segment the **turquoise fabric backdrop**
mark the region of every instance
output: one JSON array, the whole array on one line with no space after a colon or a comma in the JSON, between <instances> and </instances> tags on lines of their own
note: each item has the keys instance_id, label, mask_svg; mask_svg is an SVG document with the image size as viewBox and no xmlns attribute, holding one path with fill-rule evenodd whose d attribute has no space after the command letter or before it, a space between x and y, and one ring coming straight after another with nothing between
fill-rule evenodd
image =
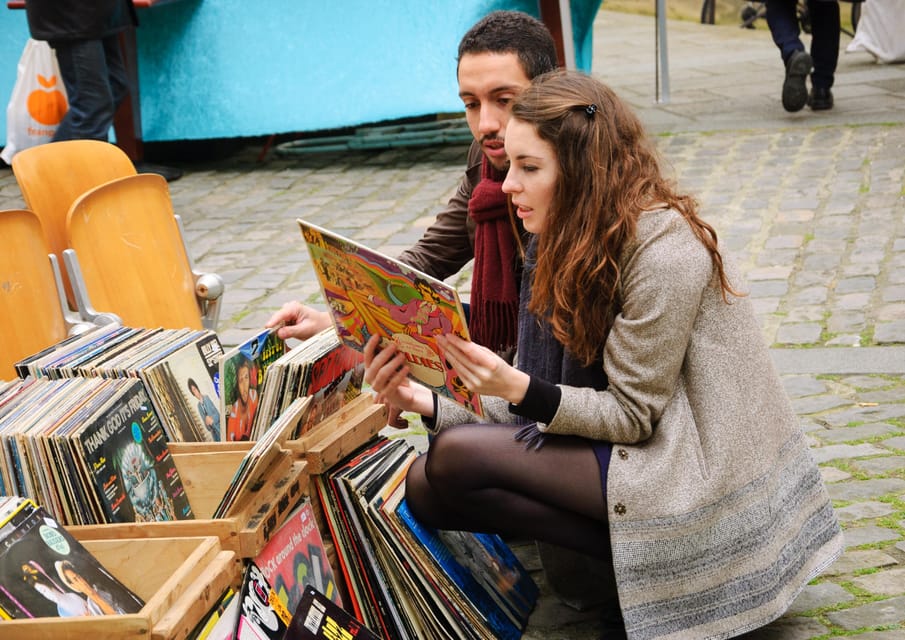
<instances>
[{"instance_id":1,"label":"turquoise fabric backdrop","mask_svg":"<svg viewBox=\"0 0 905 640\"><path fill-rule=\"evenodd\" d=\"M264 135L300 131L315 131L428 114L462 111L455 84L455 54L459 38L479 17L495 9L515 9L538 15L536 1L457 0L422 2L411 0L342 0L328 3L309 0L181 0L139 11L138 47L143 139L147 142ZM0 8L0 147L6 142L6 108L15 80L17 62L28 36L25 11ZM590 71L592 23L600 1L572 0L572 17L577 66Z\"/></svg>"}]
</instances>

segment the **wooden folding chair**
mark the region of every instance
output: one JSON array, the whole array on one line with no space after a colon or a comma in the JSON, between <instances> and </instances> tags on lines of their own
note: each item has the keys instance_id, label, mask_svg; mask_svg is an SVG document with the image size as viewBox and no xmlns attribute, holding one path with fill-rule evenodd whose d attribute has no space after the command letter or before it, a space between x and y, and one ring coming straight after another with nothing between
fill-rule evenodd
<instances>
[{"instance_id":1,"label":"wooden folding chair","mask_svg":"<svg viewBox=\"0 0 905 640\"><path fill-rule=\"evenodd\" d=\"M68 211L77 198L90 189L116 178L137 174L131 159L120 149L111 143L93 140L73 140L47 143L22 150L13 157L12 168L27 207L37 215L41 222L49 250L61 261L63 251L67 248L65 227ZM64 272L63 280L70 308L76 308L68 278Z\"/></svg>"},{"instance_id":2,"label":"wooden folding chair","mask_svg":"<svg viewBox=\"0 0 905 640\"><path fill-rule=\"evenodd\" d=\"M0 380L10 380L16 377L14 363L62 340L70 334L89 328L90 324L80 322L79 318L67 310L58 264L54 256L49 253L38 217L28 209L0 210L0 308ZM103 317L101 321L115 321L114 317Z\"/></svg>"},{"instance_id":3,"label":"wooden folding chair","mask_svg":"<svg viewBox=\"0 0 905 640\"><path fill-rule=\"evenodd\" d=\"M67 218L67 246L64 256L79 310L103 310L117 314L126 326L177 328L216 328L223 288L222 280L215 274L195 272L191 263L178 216L174 215L166 180L157 174L139 174L113 180L90 190L74 201Z\"/></svg>"}]
</instances>

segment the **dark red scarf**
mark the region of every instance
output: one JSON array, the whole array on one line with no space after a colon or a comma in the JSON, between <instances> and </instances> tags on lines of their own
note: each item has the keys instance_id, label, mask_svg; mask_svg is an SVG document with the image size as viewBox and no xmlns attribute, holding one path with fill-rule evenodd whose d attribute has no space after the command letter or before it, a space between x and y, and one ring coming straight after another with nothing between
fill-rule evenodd
<instances>
[{"instance_id":1,"label":"dark red scarf","mask_svg":"<svg viewBox=\"0 0 905 640\"><path fill-rule=\"evenodd\" d=\"M518 285L516 277L516 247L508 210L508 199L501 189L506 172L495 169L485 156L482 160L481 180L474 189L468 204L469 215L476 221L475 244L475 257L471 290L469 331L473 341L498 352L505 351L516 345L518 313Z\"/></svg>"}]
</instances>

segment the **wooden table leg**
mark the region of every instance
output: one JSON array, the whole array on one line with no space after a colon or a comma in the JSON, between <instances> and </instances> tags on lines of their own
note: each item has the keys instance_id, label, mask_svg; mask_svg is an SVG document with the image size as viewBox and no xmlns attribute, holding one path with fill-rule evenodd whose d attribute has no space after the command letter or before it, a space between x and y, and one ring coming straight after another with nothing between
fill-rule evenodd
<instances>
[{"instance_id":1,"label":"wooden table leg","mask_svg":"<svg viewBox=\"0 0 905 640\"><path fill-rule=\"evenodd\" d=\"M134 162L140 162L143 158L143 149L138 71L138 62L136 32L135 28L130 28L121 33L119 38L122 51L124 64L129 82L129 92L119 107L114 117L114 127L116 138L116 143L127 155Z\"/></svg>"}]
</instances>

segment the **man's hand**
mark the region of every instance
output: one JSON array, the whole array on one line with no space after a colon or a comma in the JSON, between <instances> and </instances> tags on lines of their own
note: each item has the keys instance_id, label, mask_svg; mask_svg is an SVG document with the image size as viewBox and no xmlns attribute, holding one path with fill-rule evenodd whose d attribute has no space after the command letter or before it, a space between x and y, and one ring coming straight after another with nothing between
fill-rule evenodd
<instances>
[{"instance_id":1,"label":"man's hand","mask_svg":"<svg viewBox=\"0 0 905 640\"><path fill-rule=\"evenodd\" d=\"M267 328L278 327L277 332L278 337L282 339L294 338L304 340L333 325L330 313L325 311L319 311L295 301L284 303L282 308L270 317L265 326Z\"/></svg>"}]
</instances>

